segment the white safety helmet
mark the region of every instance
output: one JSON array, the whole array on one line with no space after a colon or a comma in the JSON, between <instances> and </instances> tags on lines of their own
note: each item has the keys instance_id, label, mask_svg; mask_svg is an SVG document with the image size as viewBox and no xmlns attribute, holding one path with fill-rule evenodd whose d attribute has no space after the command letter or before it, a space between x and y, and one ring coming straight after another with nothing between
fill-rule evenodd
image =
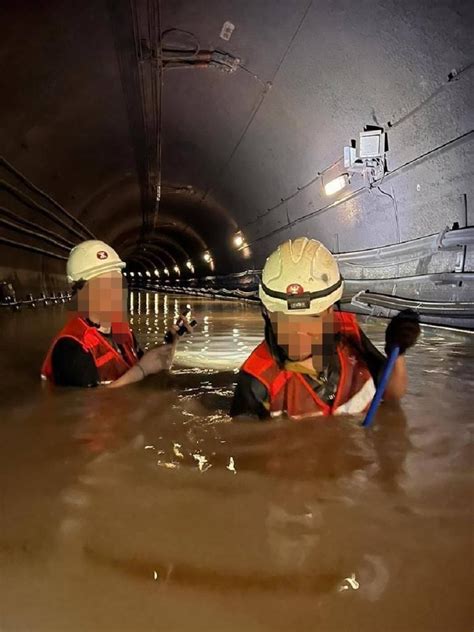
<instances>
[{"instance_id":1,"label":"white safety helmet","mask_svg":"<svg viewBox=\"0 0 474 632\"><path fill-rule=\"evenodd\" d=\"M87 281L95 277L110 271L120 271L127 265L119 257L115 250L101 240L87 240L77 245L71 251L67 263L67 278L70 283L82 280Z\"/></svg>"},{"instance_id":2,"label":"white safety helmet","mask_svg":"<svg viewBox=\"0 0 474 632\"><path fill-rule=\"evenodd\" d=\"M317 240L305 238L299 238L282 243L267 259L262 272L262 277L259 289L259 296L263 304L269 312L278 312L288 314L314 315L323 312L339 300L343 293L343 282L336 259L326 247Z\"/></svg>"}]
</instances>

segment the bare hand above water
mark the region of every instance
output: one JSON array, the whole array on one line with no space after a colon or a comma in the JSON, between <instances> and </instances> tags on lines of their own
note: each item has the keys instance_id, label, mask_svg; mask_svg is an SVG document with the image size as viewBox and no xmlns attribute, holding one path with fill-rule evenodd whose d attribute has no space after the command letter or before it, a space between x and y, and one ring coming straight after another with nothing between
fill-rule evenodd
<instances>
[{"instance_id":1,"label":"bare hand above water","mask_svg":"<svg viewBox=\"0 0 474 632\"><path fill-rule=\"evenodd\" d=\"M173 360L176 347L176 343L174 342L171 344L164 344L151 349L144 354L140 360L118 379L108 385L109 388L116 388L140 381L147 376L170 368Z\"/></svg>"},{"instance_id":2,"label":"bare hand above water","mask_svg":"<svg viewBox=\"0 0 474 632\"><path fill-rule=\"evenodd\" d=\"M151 349L145 353L138 363L146 375L153 374L163 370L169 369L172 363L174 357L176 346L176 342L174 341L170 344L164 344Z\"/></svg>"},{"instance_id":3,"label":"bare hand above water","mask_svg":"<svg viewBox=\"0 0 474 632\"><path fill-rule=\"evenodd\" d=\"M170 369L173 361L177 344L179 338L178 331L179 327L175 326L167 332L168 339L167 343L158 346L146 352L138 362L123 375L107 386L110 388L116 388L139 381L148 375L155 374L161 371ZM183 314L180 319L180 324L185 326L188 333L192 333L193 327Z\"/></svg>"}]
</instances>

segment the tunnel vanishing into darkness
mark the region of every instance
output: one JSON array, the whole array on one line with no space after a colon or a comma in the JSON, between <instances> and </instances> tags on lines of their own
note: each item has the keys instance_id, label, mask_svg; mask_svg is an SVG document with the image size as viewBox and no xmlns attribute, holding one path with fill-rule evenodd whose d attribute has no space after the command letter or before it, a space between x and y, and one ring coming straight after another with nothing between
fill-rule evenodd
<instances>
[{"instance_id":1,"label":"tunnel vanishing into darkness","mask_svg":"<svg viewBox=\"0 0 474 632\"><path fill-rule=\"evenodd\" d=\"M204 277L260 270L267 255L282 241L300 236L316 237L337 254L346 283L346 306L356 294L355 310L385 315L402 306L415 306L425 321L474 328L473 125L473 4L467 1L385 0L353 2L349 0L208 0L204 2L169 0L97 0L75 4L53 0L5 0L1 6L0 243L1 305L67 292L64 263L71 247L84 239L99 238L112 244L127 262L128 273L159 275L172 287L216 285L217 280ZM326 196L329 182L342 187ZM218 282L236 285L235 276Z\"/></svg>"}]
</instances>

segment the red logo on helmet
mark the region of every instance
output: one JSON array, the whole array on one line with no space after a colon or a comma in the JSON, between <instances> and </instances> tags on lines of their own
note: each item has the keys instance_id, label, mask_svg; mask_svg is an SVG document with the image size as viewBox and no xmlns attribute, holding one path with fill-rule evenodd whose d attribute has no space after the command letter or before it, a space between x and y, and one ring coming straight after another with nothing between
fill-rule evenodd
<instances>
[{"instance_id":1,"label":"red logo on helmet","mask_svg":"<svg viewBox=\"0 0 474 632\"><path fill-rule=\"evenodd\" d=\"M287 287L286 292L289 295L297 295L302 294L304 293L304 289L300 284L294 283L292 284L291 284Z\"/></svg>"},{"instance_id":2,"label":"red logo on helmet","mask_svg":"<svg viewBox=\"0 0 474 632\"><path fill-rule=\"evenodd\" d=\"M108 254L106 251L102 250L100 251L98 251L96 255L98 259L103 260L107 259L109 255Z\"/></svg>"}]
</instances>

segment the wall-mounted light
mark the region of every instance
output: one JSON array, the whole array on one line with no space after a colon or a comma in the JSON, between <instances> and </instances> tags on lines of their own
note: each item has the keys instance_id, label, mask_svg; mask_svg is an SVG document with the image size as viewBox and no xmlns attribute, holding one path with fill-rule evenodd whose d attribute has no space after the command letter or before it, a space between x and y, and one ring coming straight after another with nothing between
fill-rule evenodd
<instances>
[{"instance_id":1,"label":"wall-mounted light","mask_svg":"<svg viewBox=\"0 0 474 632\"><path fill-rule=\"evenodd\" d=\"M155 276L159 277L160 275L158 269L155 269L154 272Z\"/></svg>"},{"instance_id":2,"label":"wall-mounted light","mask_svg":"<svg viewBox=\"0 0 474 632\"><path fill-rule=\"evenodd\" d=\"M205 262L210 263L212 259L212 257L209 251L205 251L203 255L203 258Z\"/></svg>"},{"instance_id":3,"label":"wall-mounted light","mask_svg":"<svg viewBox=\"0 0 474 632\"><path fill-rule=\"evenodd\" d=\"M176 264L173 268L174 272L178 274L180 274L180 269Z\"/></svg>"},{"instance_id":4,"label":"wall-mounted light","mask_svg":"<svg viewBox=\"0 0 474 632\"><path fill-rule=\"evenodd\" d=\"M131 277L134 277L134 272L132 271L130 271L129 274Z\"/></svg>"},{"instance_id":5,"label":"wall-mounted light","mask_svg":"<svg viewBox=\"0 0 474 632\"><path fill-rule=\"evenodd\" d=\"M140 278L141 277L143 276L141 272L139 272L141 271L137 272L137 274Z\"/></svg>"},{"instance_id":6,"label":"wall-mounted light","mask_svg":"<svg viewBox=\"0 0 474 632\"><path fill-rule=\"evenodd\" d=\"M150 279L151 275L150 271L146 270L146 274L148 278L149 277Z\"/></svg>"},{"instance_id":7,"label":"wall-mounted light","mask_svg":"<svg viewBox=\"0 0 474 632\"><path fill-rule=\"evenodd\" d=\"M325 194L328 196L334 195L336 193L346 187L349 182L348 174L343 174L329 181L324 186Z\"/></svg>"},{"instance_id":8,"label":"wall-mounted light","mask_svg":"<svg viewBox=\"0 0 474 632\"><path fill-rule=\"evenodd\" d=\"M193 274L194 272L194 266L191 260L189 260L186 262L186 266Z\"/></svg>"},{"instance_id":9,"label":"wall-mounted light","mask_svg":"<svg viewBox=\"0 0 474 632\"><path fill-rule=\"evenodd\" d=\"M168 275L170 274L168 269L166 266L163 271L166 276L170 276Z\"/></svg>"}]
</instances>

